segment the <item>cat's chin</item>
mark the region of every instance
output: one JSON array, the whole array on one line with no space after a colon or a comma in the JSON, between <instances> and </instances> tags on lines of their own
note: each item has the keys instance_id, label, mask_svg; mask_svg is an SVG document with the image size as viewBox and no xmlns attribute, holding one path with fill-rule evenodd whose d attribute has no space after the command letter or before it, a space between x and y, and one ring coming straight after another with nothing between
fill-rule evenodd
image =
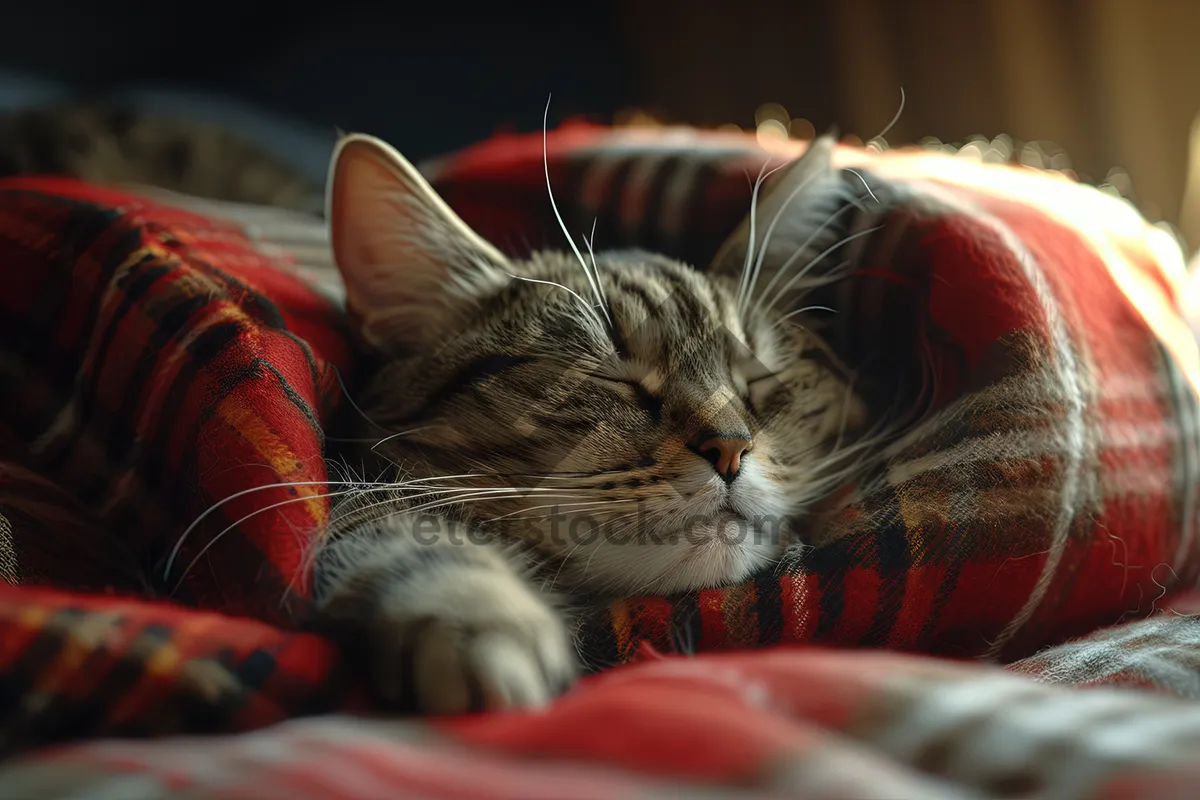
<instances>
[{"instance_id":1,"label":"cat's chin","mask_svg":"<svg viewBox=\"0 0 1200 800\"><path fill-rule=\"evenodd\" d=\"M625 594L678 593L731 585L741 582L779 557L782 547L778 534L755 525L737 512L721 510L711 515L691 520L677 529L647 541L605 542L584 560L590 561L589 577Z\"/></svg>"},{"instance_id":2,"label":"cat's chin","mask_svg":"<svg viewBox=\"0 0 1200 800\"><path fill-rule=\"evenodd\" d=\"M764 530L751 524L746 518L735 512L722 510L696 525L692 534L685 539L689 549L683 556L668 580L664 580L663 591L672 592L696 590L732 584L744 580L778 556L779 542Z\"/></svg>"}]
</instances>

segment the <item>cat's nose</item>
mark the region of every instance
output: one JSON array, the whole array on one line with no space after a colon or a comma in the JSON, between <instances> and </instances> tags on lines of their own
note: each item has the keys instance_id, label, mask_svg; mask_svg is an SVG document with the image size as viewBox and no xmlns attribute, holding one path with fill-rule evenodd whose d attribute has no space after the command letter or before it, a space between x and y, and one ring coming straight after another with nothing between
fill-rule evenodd
<instances>
[{"instance_id":1,"label":"cat's nose","mask_svg":"<svg viewBox=\"0 0 1200 800\"><path fill-rule=\"evenodd\" d=\"M701 431L688 445L691 450L709 462L717 473L727 484L731 484L739 474L741 465L741 457L752 448L752 441L748 436L728 435L710 431Z\"/></svg>"}]
</instances>

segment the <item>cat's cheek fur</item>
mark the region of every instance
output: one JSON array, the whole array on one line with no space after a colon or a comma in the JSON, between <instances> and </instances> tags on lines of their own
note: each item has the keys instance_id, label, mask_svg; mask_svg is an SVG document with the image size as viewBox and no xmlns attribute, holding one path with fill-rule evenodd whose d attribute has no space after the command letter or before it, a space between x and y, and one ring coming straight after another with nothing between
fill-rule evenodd
<instances>
[{"instance_id":1,"label":"cat's cheek fur","mask_svg":"<svg viewBox=\"0 0 1200 800\"><path fill-rule=\"evenodd\" d=\"M433 520L441 529L434 535L426 517L419 541L406 514L379 521L373 530L350 531L332 540L318 557L327 575L315 605L319 624L357 641L358 649L365 652L373 685L384 700L428 714L451 714L469 711L535 708L545 704L570 685L577 673L577 659L564 617L522 574L513 556L494 543L480 541L454 522Z\"/></svg>"}]
</instances>

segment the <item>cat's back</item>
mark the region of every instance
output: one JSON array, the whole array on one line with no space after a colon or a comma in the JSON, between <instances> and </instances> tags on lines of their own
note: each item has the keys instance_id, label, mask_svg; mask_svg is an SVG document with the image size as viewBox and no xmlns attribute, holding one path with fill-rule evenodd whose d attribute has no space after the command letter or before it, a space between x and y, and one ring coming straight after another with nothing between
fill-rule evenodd
<instances>
[{"instance_id":1,"label":"cat's back","mask_svg":"<svg viewBox=\"0 0 1200 800\"><path fill-rule=\"evenodd\" d=\"M313 212L321 210L321 191L295 170L254 143L222 127L188 119L96 104L77 103L29 109L0 115L0 177L16 175L63 175L103 184L152 186L188 195Z\"/></svg>"}]
</instances>

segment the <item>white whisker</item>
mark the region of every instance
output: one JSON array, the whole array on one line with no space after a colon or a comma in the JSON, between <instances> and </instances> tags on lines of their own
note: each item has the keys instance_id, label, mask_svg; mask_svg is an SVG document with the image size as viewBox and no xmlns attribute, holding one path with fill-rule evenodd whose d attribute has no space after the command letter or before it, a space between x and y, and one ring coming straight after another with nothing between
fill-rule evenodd
<instances>
[{"instance_id":1,"label":"white whisker","mask_svg":"<svg viewBox=\"0 0 1200 800\"><path fill-rule=\"evenodd\" d=\"M552 95L548 97L543 118L543 160L547 189L552 209L561 230L587 277L592 290L600 301L600 310L611 327L612 321L607 308L602 301L603 294L597 277L593 276L585 260L570 234L560 213L553 195L548 164L548 114Z\"/></svg>"},{"instance_id":2,"label":"white whisker","mask_svg":"<svg viewBox=\"0 0 1200 800\"><path fill-rule=\"evenodd\" d=\"M832 313L839 313L834 309L826 306L818 305L810 305L790 312L782 317L772 325L772 330L776 329L784 324L791 318L810 311L826 311Z\"/></svg>"},{"instance_id":3,"label":"white whisker","mask_svg":"<svg viewBox=\"0 0 1200 800\"><path fill-rule=\"evenodd\" d=\"M392 487L396 484L388 483L372 483L348 481L296 481L282 482L247 488L226 497L211 506L199 515L182 533L168 556L163 574L164 580L169 577L174 561L183 545L193 530L210 515L225 505L239 498L250 494L275 488L288 488L310 486L322 486L345 485L359 487L379 485ZM314 498L300 498L305 500Z\"/></svg>"},{"instance_id":4,"label":"white whisker","mask_svg":"<svg viewBox=\"0 0 1200 800\"><path fill-rule=\"evenodd\" d=\"M762 243L758 247L758 254L753 267L748 278L745 282L745 290L743 302L739 302L739 311L744 314L745 310L744 303L748 302L753 293L754 287L757 282L768 248L770 240L776 226L791 203L818 175L814 174L802 181L785 199L771 221L764 235ZM820 227L816 233L820 233Z\"/></svg>"},{"instance_id":5,"label":"white whisker","mask_svg":"<svg viewBox=\"0 0 1200 800\"><path fill-rule=\"evenodd\" d=\"M616 498L603 500L559 504L551 504L536 506L507 513L496 517L488 518L485 522L490 523L512 517L522 518L526 513L545 509L566 508L636 502L636 498ZM553 515L544 515L539 518L546 518Z\"/></svg>"},{"instance_id":6,"label":"white whisker","mask_svg":"<svg viewBox=\"0 0 1200 800\"><path fill-rule=\"evenodd\" d=\"M862 174L853 168L846 168L843 170L856 176L863 185L871 199L874 200L877 205L881 204L879 200Z\"/></svg>"},{"instance_id":7,"label":"white whisker","mask_svg":"<svg viewBox=\"0 0 1200 800\"><path fill-rule=\"evenodd\" d=\"M906 101L906 96L903 87L900 87L900 106L892 119L884 129L872 139L882 139L895 125L899 120L905 107Z\"/></svg>"},{"instance_id":8,"label":"white whisker","mask_svg":"<svg viewBox=\"0 0 1200 800\"><path fill-rule=\"evenodd\" d=\"M766 169L770 161L769 157L762 165L758 176L753 187L748 222L749 226L746 257L739 283L739 289L737 299L737 307L741 312L748 295L749 281L756 243L757 208L760 190L763 183L771 174L785 166L787 162L779 165L767 173Z\"/></svg>"},{"instance_id":9,"label":"white whisker","mask_svg":"<svg viewBox=\"0 0 1200 800\"><path fill-rule=\"evenodd\" d=\"M596 313L594 306L588 302L576 292L568 287L553 281L537 279L521 276L509 274L510 278L526 282L551 286L561 289L569 293L581 303L591 317L601 328L605 328L605 323Z\"/></svg>"},{"instance_id":10,"label":"white whisker","mask_svg":"<svg viewBox=\"0 0 1200 800\"><path fill-rule=\"evenodd\" d=\"M591 260L591 268L596 282L596 286L599 292L599 299L602 307L607 308L608 302L599 273L594 251L594 242L597 222L599 218L594 218L590 236L584 236L584 240Z\"/></svg>"},{"instance_id":11,"label":"white whisker","mask_svg":"<svg viewBox=\"0 0 1200 800\"><path fill-rule=\"evenodd\" d=\"M389 441L408 435L430 429L435 426L422 426L417 428L396 432L385 437L376 442L370 449L373 452L381 445Z\"/></svg>"},{"instance_id":12,"label":"white whisker","mask_svg":"<svg viewBox=\"0 0 1200 800\"><path fill-rule=\"evenodd\" d=\"M215 535L204 545L183 570L178 580L170 591L171 596L176 594L192 569L207 552L212 547L226 535L254 516L293 504L319 499L315 497L295 497L268 505L249 513L228 526ZM319 497L330 498L356 493L357 489L349 489L343 491L328 493ZM168 565L164 579L169 575L171 565Z\"/></svg>"},{"instance_id":13,"label":"white whisker","mask_svg":"<svg viewBox=\"0 0 1200 800\"><path fill-rule=\"evenodd\" d=\"M884 226L876 226L843 238L816 256L787 283L779 291L767 306L765 310L770 311L781 298L818 263L835 250L855 240L880 230ZM797 251L797 255L790 258L780 270L781 275L802 251Z\"/></svg>"},{"instance_id":14,"label":"white whisker","mask_svg":"<svg viewBox=\"0 0 1200 800\"><path fill-rule=\"evenodd\" d=\"M767 285L762 294L751 310L751 314L757 314L763 305L763 301L769 296L776 285L785 275L799 256L804 253L820 234L844 213L856 207L852 205L847 205L830 214L824 222L814 230L804 242L798 246L794 253L781 265ZM765 309L770 309L778 299L778 295ZM824 253L812 262L810 262L810 266L825 254ZM780 295L786 292L786 288L778 294Z\"/></svg>"}]
</instances>

